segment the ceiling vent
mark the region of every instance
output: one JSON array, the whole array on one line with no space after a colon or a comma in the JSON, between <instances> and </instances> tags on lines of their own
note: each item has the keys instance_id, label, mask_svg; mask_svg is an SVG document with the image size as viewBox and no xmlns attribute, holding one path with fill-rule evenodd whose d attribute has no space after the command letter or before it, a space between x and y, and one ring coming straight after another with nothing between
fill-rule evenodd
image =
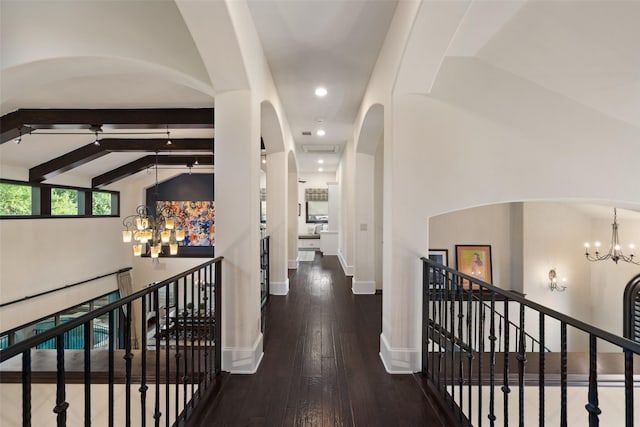
<instances>
[{"instance_id":1,"label":"ceiling vent","mask_svg":"<svg viewBox=\"0 0 640 427\"><path fill-rule=\"evenodd\" d=\"M327 145L307 144L303 144L302 147L303 151L307 153L337 153L337 146L335 145Z\"/></svg>"},{"instance_id":2,"label":"ceiling vent","mask_svg":"<svg viewBox=\"0 0 640 427\"><path fill-rule=\"evenodd\" d=\"M312 135L311 131L303 131L302 134L304 136L310 136Z\"/></svg>"}]
</instances>

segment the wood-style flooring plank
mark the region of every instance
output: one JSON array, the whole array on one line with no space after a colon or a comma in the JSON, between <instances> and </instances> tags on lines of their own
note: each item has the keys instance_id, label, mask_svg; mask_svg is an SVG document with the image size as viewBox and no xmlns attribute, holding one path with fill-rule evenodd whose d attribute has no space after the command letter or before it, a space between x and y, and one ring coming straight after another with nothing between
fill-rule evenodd
<instances>
[{"instance_id":1,"label":"wood-style flooring plank","mask_svg":"<svg viewBox=\"0 0 640 427\"><path fill-rule=\"evenodd\" d=\"M351 282L344 274L336 256L323 256L317 252L313 262L300 262L298 269L289 273L290 291L287 296L271 296L265 315L264 356L257 373L252 375L229 375L221 394L209 406L197 420L190 420L189 426L324 426L328 427L373 426L447 426L442 421L436 405L430 403L423 390L412 375L391 375L386 372L379 356L379 342L381 330L382 295L352 295Z\"/></svg>"}]
</instances>

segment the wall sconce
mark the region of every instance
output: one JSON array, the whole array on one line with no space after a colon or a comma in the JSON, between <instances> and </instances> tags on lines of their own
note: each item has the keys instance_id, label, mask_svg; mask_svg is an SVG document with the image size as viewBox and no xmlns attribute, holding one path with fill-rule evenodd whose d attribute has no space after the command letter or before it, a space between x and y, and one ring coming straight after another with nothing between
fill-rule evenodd
<instances>
[{"instance_id":1,"label":"wall sconce","mask_svg":"<svg viewBox=\"0 0 640 427\"><path fill-rule=\"evenodd\" d=\"M558 285L558 283L557 274L555 269L551 269L548 274L549 278L549 287L551 291L554 291L563 292L566 290L567 286L566 287L567 280L566 278L562 278L562 285Z\"/></svg>"}]
</instances>

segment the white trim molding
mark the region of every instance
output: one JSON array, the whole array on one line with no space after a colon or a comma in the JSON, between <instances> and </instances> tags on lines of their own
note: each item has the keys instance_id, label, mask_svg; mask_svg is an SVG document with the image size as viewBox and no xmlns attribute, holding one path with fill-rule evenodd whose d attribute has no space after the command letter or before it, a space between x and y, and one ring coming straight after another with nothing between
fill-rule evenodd
<instances>
[{"instance_id":1,"label":"white trim molding","mask_svg":"<svg viewBox=\"0 0 640 427\"><path fill-rule=\"evenodd\" d=\"M298 267L298 263L297 259L293 260L288 260L288 269L297 269Z\"/></svg>"},{"instance_id":2,"label":"white trim molding","mask_svg":"<svg viewBox=\"0 0 640 427\"><path fill-rule=\"evenodd\" d=\"M289 291L289 280L287 277L286 281L282 282L271 282L270 285L270 294L273 295L287 295Z\"/></svg>"},{"instance_id":3,"label":"white trim molding","mask_svg":"<svg viewBox=\"0 0 640 427\"><path fill-rule=\"evenodd\" d=\"M346 261L342 253L341 249L339 249L338 252L338 258L340 262L340 264L346 276L353 276L353 270L354 270L353 266L346 265Z\"/></svg>"},{"instance_id":4,"label":"white trim molding","mask_svg":"<svg viewBox=\"0 0 640 427\"><path fill-rule=\"evenodd\" d=\"M376 285L375 281L359 281L354 279L352 282L352 293L356 295L370 295L375 294L376 290Z\"/></svg>"},{"instance_id":5,"label":"white trim molding","mask_svg":"<svg viewBox=\"0 0 640 427\"><path fill-rule=\"evenodd\" d=\"M387 372L391 374L412 374L420 370L420 364L421 352L419 349L403 348L394 348L390 347L383 333L380 336L380 357Z\"/></svg>"},{"instance_id":6,"label":"white trim molding","mask_svg":"<svg viewBox=\"0 0 640 427\"><path fill-rule=\"evenodd\" d=\"M263 357L263 335L261 332L256 339L252 347L246 348L241 348L227 347L222 349L222 369L233 374L255 374Z\"/></svg>"}]
</instances>

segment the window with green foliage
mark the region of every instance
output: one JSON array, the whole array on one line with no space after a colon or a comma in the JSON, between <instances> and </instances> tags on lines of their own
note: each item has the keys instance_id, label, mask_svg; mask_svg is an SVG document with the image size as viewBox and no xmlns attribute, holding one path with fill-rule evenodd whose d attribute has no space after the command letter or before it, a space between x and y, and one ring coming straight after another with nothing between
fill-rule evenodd
<instances>
[{"instance_id":1,"label":"window with green foliage","mask_svg":"<svg viewBox=\"0 0 640 427\"><path fill-rule=\"evenodd\" d=\"M28 215L32 215L32 190L31 186L6 183L0 183L0 215L14 216Z\"/></svg>"},{"instance_id":2,"label":"window with green foliage","mask_svg":"<svg viewBox=\"0 0 640 427\"><path fill-rule=\"evenodd\" d=\"M74 217L119 217L119 192L106 190L95 191L95 189L27 182L0 178L0 220L6 220L31 218Z\"/></svg>"},{"instance_id":3,"label":"window with green foliage","mask_svg":"<svg viewBox=\"0 0 640 427\"><path fill-rule=\"evenodd\" d=\"M61 188L51 188L51 215L78 215L79 212L78 207L78 191L76 190Z\"/></svg>"},{"instance_id":4,"label":"window with green foliage","mask_svg":"<svg viewBox=\"0 0 640 427\"><path fill-rule=\"evenodd\" d=\"M92 215L112 215L112 194L105 192L92 192Z\"/></svg>"}]
</instances>

